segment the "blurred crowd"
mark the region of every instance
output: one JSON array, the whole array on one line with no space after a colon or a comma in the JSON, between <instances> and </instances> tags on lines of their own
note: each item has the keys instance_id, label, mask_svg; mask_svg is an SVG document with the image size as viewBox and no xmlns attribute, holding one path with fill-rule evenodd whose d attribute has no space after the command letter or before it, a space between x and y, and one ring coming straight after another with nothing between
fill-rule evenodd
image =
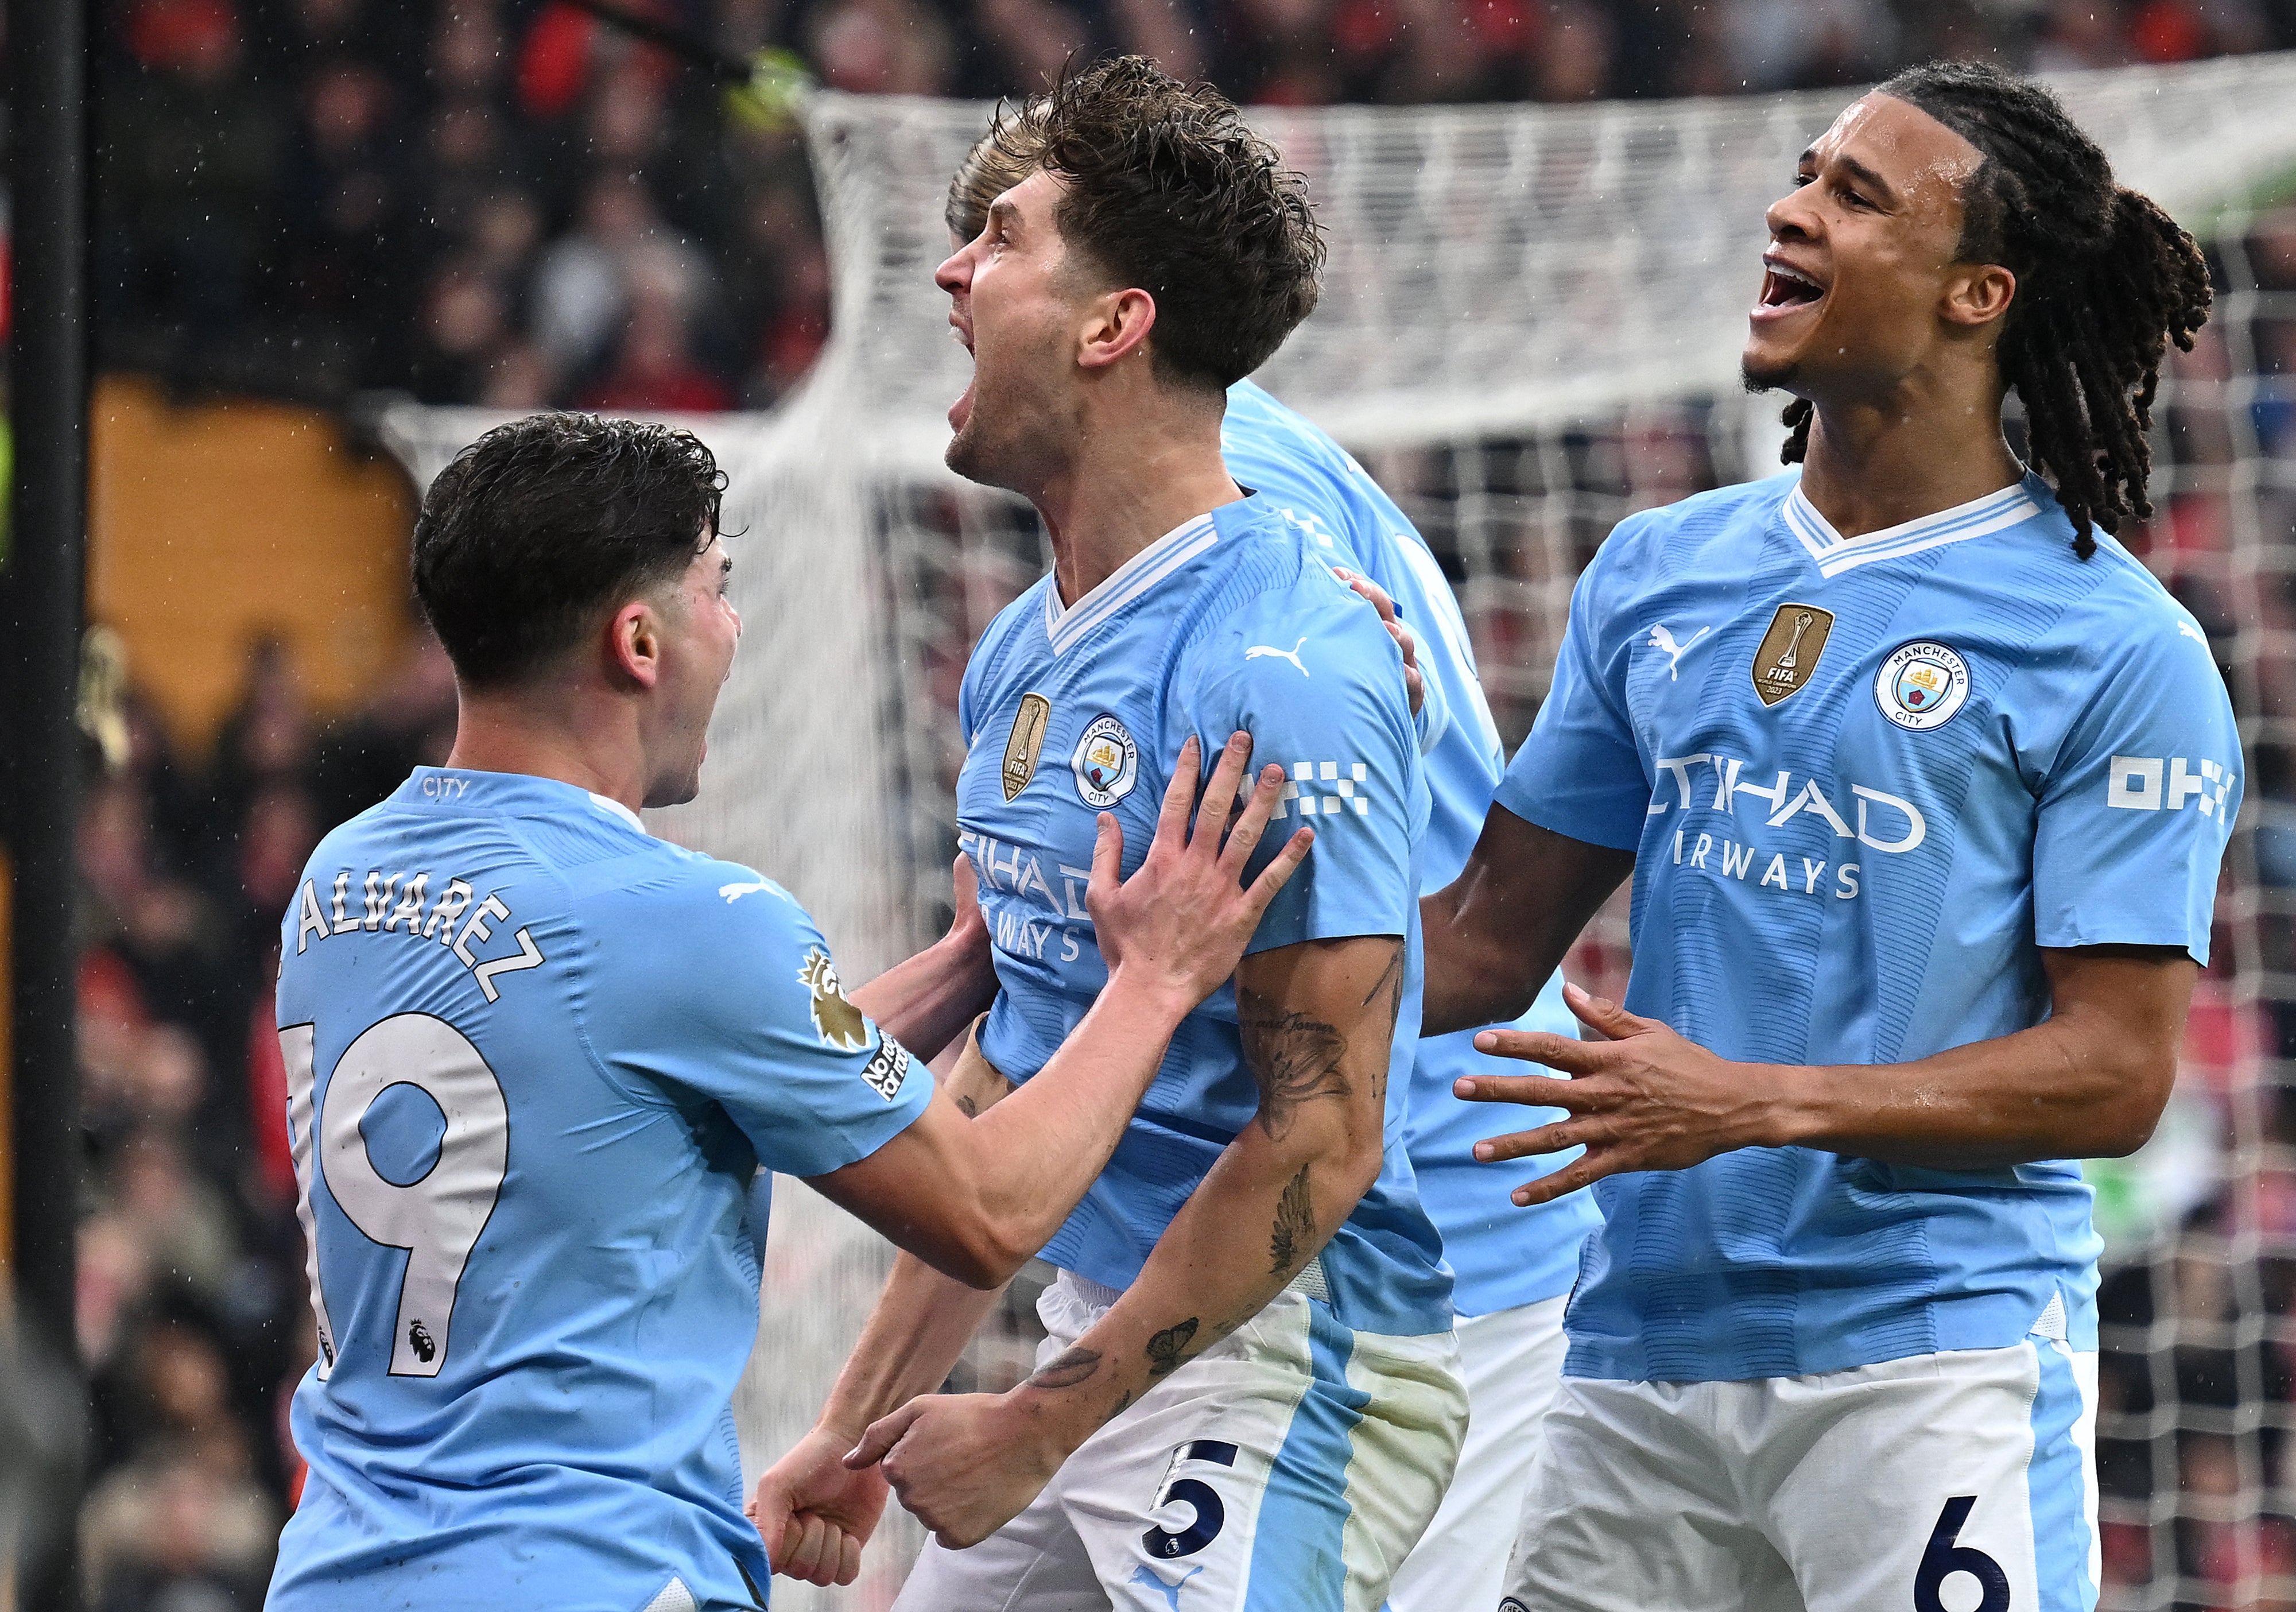
<instances>
[{"instance_id":1,"label":"blurred crowd","mask_svg":"<svg viewBox=\"0 0 2296 1612\"><path fill-rule=\"evenodd\" d=\"M427 638L418 640L361 709L331 724L315 719L288 649L270 638L250 646L241 697L202 766L178 753L148 703L128 695L105 758L94 756L77 846L80 876L79 1057L90 1195L78 1240L78 1336L95 1404L90 1486L81 1515L83 1570L93 1605L105 1612L250 1612L260 1606L277 1532L298 1491L300 1469L285 1427L287 1391L311 1361L314 1343L272 999L282 915L320 834L390 792L417 762L443 761L452 736L454 684L443 654Z\"/></svg>"},{"instance_id":2,"label":"blurred crowd","mask_svg":"<svg viewBox=\"0 0 2296 1612\"><path fill-rule=\"evenodd\" d=\"M401 389L432 402L699 411L769 406L803 375L828 332L830 279L805 156L795 130L729 116L708 74L559 0L105 0L99 67L99 315L104 361L193 385L335 400L364 388ZM2296 45L2296 0L618 0L731 52L794 51L820 82L850 92L994 96L1039 87L1071 53L1131 48L1250 101L1299 104L1713 95L1858 81L1931 54L1984 55L2038 69L2100 66Z\"/></svg>"}]
</instances>

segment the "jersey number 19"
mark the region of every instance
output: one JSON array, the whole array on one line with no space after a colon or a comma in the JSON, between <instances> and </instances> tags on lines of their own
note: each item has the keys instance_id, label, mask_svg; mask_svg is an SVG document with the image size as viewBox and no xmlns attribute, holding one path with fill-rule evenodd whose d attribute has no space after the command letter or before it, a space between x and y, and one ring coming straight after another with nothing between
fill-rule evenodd
<instances>
[{"instance_id":1,"label":"jersey number 19","mask_svg":"<svg viewBox=\"0 0 2296 1612\"><path fill-rule=\"evenodd\" d=\"M288 1086L290 1140L299 1188L298 1212L307 1245L307 1272L319 1337L318 1378L330 1378L340 1347L326 1304L314 1208L315 1176L324 1180L333 1200L357 1230L374 1244L406 1252L391 1335L389 1373L399 1377L436 1377L447 1360L455 1302L469 1258L496 1205L507 1169L508 1111L499 1080L468 1038L444 1020L410 1012L381 1019L355 1039L334 1066L320 1111L315 1117L314 1024L285 1025L279 1032ZM383 1094L401 1084L415 1087L435 1102L447 1121L434 1163L413 1180L394 1183L375 1168L362 1125Z\"/></svg>"}]
</instances>

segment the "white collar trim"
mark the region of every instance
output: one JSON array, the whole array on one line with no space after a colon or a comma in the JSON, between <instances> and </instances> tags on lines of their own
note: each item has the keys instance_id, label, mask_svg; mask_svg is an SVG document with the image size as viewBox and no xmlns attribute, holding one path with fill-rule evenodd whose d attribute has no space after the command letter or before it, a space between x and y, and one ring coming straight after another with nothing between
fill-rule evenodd
<instances>
[{"instance_id":1,"label":"white collar trim","mask_svg":"<svg viewBox=\"0 0 2296 1612\"><path fill-rule=\"evenodd\" d=\"M1218 542L1218 532L1211 513L1204 514L1179 526L1136 554L1070 607L1062 607L1057 578L1048 579L1045 595L1045 625L1050 645L1056 656L1195 557Z\"/></svg>"},{"instance_id":2,"label":"white collar trim","mask_svg":"<svg viewBox=\"0 0 2296 1612\"><path fill-rule=\"evenodd\" d=\"M1849 539L1841 538L1796 484L1782 509L1785 523L1810 555L1823 575L1831 578L1856 567L2005 530L2035 517L2041 512L2021 481L1981 498L1919 519Z\"/></svg>"},{"instance_id":3,"label":"white collar trim","mask_svg":"<svg viewBox=\"0 0 2296 1612\"><path fill-rule=\"evenodd\" d=\"M625 821L633 828L642 833L646 832L643 822L636 813L618 801L595 792L586 792L590 801L600 809Z\"/></svg>"}]
</instances>

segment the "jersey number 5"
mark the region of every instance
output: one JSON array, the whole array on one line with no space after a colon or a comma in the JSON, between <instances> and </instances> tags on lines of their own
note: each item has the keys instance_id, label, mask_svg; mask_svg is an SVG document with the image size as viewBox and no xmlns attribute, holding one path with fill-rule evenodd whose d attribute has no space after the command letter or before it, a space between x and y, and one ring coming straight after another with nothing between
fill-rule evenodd
<instances>
[{"instance_id":1,"label":"jersey number 5","mask_svg":"<svg viewBox=\"0 0 2296 1612\"><path fill-rule=\"evenodd\" d=\"M298 1212L307 1243L307 1271L319 1336L318 1378L331 1377L340 1348L324 1297L314 1206L315 1173L353 1226L373 1243L406 1251L391 1336L390 1375L435 1378L448 1357L454 1303L470 1256L496 1205L506 1172L508 1113L500 1082L471 1041L452 1025L427 1014L402 1014L380 1021L357 1036L335 1065L315 1120L314 1025L291 1024L279 1032L289 1090L290 1137L299 1187ZM423 1175L402 1186L383 1177L371 1158L361 1126L378 1098L399 1083L419 1088L436 1103L447 1121L435 1161Z\"/></svg>"}]
</instances>

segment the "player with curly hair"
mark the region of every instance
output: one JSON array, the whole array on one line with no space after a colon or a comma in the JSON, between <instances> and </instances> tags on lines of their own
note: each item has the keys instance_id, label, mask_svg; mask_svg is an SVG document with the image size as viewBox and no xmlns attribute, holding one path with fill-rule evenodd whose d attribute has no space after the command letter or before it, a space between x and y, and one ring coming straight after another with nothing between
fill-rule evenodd
<instances>
[{"instance_id":1,"label":"player with curly hair","mask_svg":"<svg viewBox=\"0 0 2296 1612\"><path fill-rule=\"evenodd\" d=\"M1590 1192L1576 1192L1541 1206L1530 1225L1506 1198L1513 1180L1475 1162L1472 1146L1501 1127L1525 1128L1562 1117L1559 1109L1529 1106L1513 1115L1459 1100L1453 1088L1462 1075L1508 1072L1462 1032L1423 1040L1414 1059L1407 1147L1421 1197L1442 1238L1471 1413L1468 1434L1441 1507L1390 1586L1390 1612L1450 1612L1495 1602L1539 1431L1563 1361L1562 1313L1585 1237L1600 1219ZM1237 481L1278 503L1369 596L1391 600L1398 633L1424 684L1423 748L1431 808L1420 871L1422 890L1440 890L1462 871L1505 765L1505 753L1484 696L1467 625L1441 568L1410 520L1357 461L1321 430L1248 377L1229 387L1221 432L1223 457ZM951 178L944 218L958 244L980 234L994 201L1041 165L1042 100L1001 109ZM1527 1030L1575 1031L1557 970L1514 1025ZM1569 1152L1537 1160L1535 1169L1560 1170L1576 1156Z\"/></svg>"},{"instance_id":2,"label":"player with curly hair","mask_svg":"<svg viewBox=\"0 0 2296 1612\"><path fill-rule=\"evenodd\" d=\"M1187 736L1211 723L1243 728L1294 782L1290 794L1319 833L1315 853L1263 922L1228 991L1197 1011L1087 1200L1044 1250L1061 1274L1039 1306L1050 1334L1035 1375L1006 1395L935 1395L985 1304L914 1260L900 1262L814 1432L762 1479L752 1509L782 1571L818 1582L849 1579L891 1487L936 1533L898 1602L905 1608L1210 1608L1369 1612L1435 1510L1456 1458L1466 1414L1439 1238L1415 1192L1405 1139L1418 997L1417 871L1428 795L1399 652L1378 614L1331 573L1329 550L1274 499L1240 488L1221 455L1227 389L1266 360L1315 303L1324 249L1300 183L1216 92L1177 83L1139 58L1116 58L1064 76L1044 100L1041 166L993 200L984 228L939 270L975 375L952 409L951 466L1030 498L1050 530L1055 568L988 628L967 670L959 709L970 751L957 787L961 842L974 859L1002 990L952 1084L983 1108L1029 1080L1099 984L1087 923L1064 893L1094 808L1136 814Z\"/></svg>"},{"instance_id":3,"label":"player with curly hair","mask_svg":"<svg viewBox=\"0 0 2296 1612\"><path fill-rule=\"evenodd\" d=\"M1486 1031L1480 1044L1572 1075L1560 1092L1537 1077L1474 1077L1476 1098L1546 1098L1572 1117L1480 1148L1494 1162L1585 1145L1581 1159L1515 1191L1528 1204L1593 1182L1603 1210L1565 1320L1570 1352L1532 1479L1504 1608L1529 1612L1767 1608L2087 1608L2099 1595L2094 1434L2098 1250L2079 1158L2128 1153L2149 1136L2169 1093L2241 785L2239 739L2224 685L2198 624L2110 533L2147 512L2146 416L2168 342L2188 346L2210 304L2201 253L2153 203L2116 184L2103 155L2044 87L1981 65L1915 68L1853 104L1802 157L1794 191L1775 203L1743 367L1750 387L1791 391L1789 473L1633 515L1612 533L1577 587L1554 685L1460 880L1427 902L1428 1029L1485 1024L1519 1010L1597 905L1632 871L1634 966L1624 1006L1570 993L1595 1040ZM2032 464L2018 463L2003 428L2008 396L2022 403Z\"/></svg>"}]
</instances>

